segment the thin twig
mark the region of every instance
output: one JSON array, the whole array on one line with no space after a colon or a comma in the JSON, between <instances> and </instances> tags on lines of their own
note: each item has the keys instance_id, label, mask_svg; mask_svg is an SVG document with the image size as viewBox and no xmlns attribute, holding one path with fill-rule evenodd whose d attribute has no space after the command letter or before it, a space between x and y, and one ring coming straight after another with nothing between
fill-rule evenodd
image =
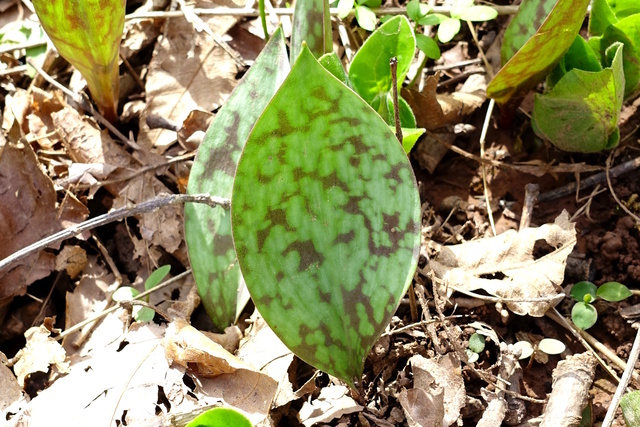
<instances>
[{"instance_id":1,"label":"thin twig","mask_svg":"<svg viewBox=\"0 0 640 427\"><path fill-rule=\"evenodd\" d=\"M260 13L259 9L253 8L241 8L219 7L210 9L204 8L194 8L193 12L198 15L205 16L231 16L254 17L259 17ZM150 11L152 12L133 13L126 16L125 20L144 19L159 19L180 17L184 15L179 11L172 11L168 12L158 11ZM391 7L389 8L380 8L372 9L376 15L406 15L406 7ZM491 6L497 10L499 15L514 15L518 10L519 6ZM292 16L295 8L274 8L271 12L277 15L288 16ZM432 9L432 12L446 15L450 15L451 10L451 6L437 6ZM338 8L330 8L330 15L334 16L338 15ZM349 15L354 15L356 10L352 9Z\"/></svg>"},{"instance_id":2,"label":"thin twig","mask_svg":"<svg viewBox=\"0 0 640 427\"><path fill-rule=\"evenodd\" d=\"M403 137L399 113L399 107L397 77L397 63L398 65L397 57L392 57L389 61L392 80L392 94L393 98L394 118L396 133L396 137L402 146Z\"/></svg>"},{"instance_id":3,"label":"thin twig","mask_svg":"<svg viewBox=\"0 0 640 427\"><path fill-rule=\"evenodd\" d=\"M4 270L12 264L40 250L97 227L129 217L154 211L165 206L177 204L182 204L190 202L195 203L202 203L213 207L220 206L226 209L230 207L230 200L225 198L203 194L192 195L186 194L163 194L130 207L124 207L88 220L47 237L24 248L7 257L0 261L0 271Z\"/></svg>"},{"instance_id":4,"label":"thin twig","mask_svg":"<svg viewBox=\"0 0 640 427\"><path fill-rule=\"evenodd\" d=\"M520 224L519 231L529 227L531 223L532 214L539 192L539 184L530 183L525 185L525 195Z\"/></svg>"},{"instance_id":5,"label":"thin twig","mask_svg":"<svg viewBox=\"0 0 640 427\"><path fill-rule=\"evenodd\" d=\"M548 201L569 195L575 192L577 187L581 191L592 187L598 184L603 183L607 180L607 176L606 172L600 172L582 180L579 184L573 182L564 186L542 194L538 198L538 202ZM609 176L616 178L622 175L640 168L640 156L609 169Z\"/></svg>"},{"instance_id":6,"label":"thin twig","mask_svg":"<svg viewBox=\"0 0 640 427\"><path fill-rule=\"evenodd\" d=\"M87 325L102 318L121 307L120 303L106 309L101 312L74 325L61 333L56 339L60 340L73 333L81 329ZM171 278L160 284L133 297L132 300L138 300L145 297L170 285L182 279L192 273L191 269L189 269L184 272L176 276ZM125 305L128 301L124 301Z\"/></svg>"},{"instance_id":7,"label":"thin twig","mask_svg":"<svg viewBox=\"0 0 640 427\"><path fill-rule=\"evenodd\" d=\"M626 390L635 368L636 363L640 355L640 328L638 328L635 340L628 359L626 368L622 375L621 380L611 401L609 407L601 427L610 427L614 420L616 412L623 394Z\"/></svg>"},{"instance_id":8,"label":"thin twig","mask_svg":"<svg viewBox=\"0 0 640 427\"><path fill-rule=\"evenodd\" d=\"M35 63L31 58L27 58L27 62L49 83L60 90L65 94L82 109L92 115L97 121L108 129L124 143L135 150L140 150L140 148L136 143L125 136L110 122L97 111L95 109L91 103L79 94L70 90L59 83L45 72L42 68Z\"/></svg>"},{"instance_id":9,"label":"thin twig","mask_svg":"<svg viewBox=\"0 0 640 427\"><path fill-rule=\"evenodd\" d=\"M616 150L613 150L607 159L605 173L608 187L613 198L623 211L633 218L637 222L635 223L640 223L640 218L635 214L628 209L619 199L613 188L611 181L609 172L611 164L613 160L614 154Z\"/></svg>"}]
</instances>

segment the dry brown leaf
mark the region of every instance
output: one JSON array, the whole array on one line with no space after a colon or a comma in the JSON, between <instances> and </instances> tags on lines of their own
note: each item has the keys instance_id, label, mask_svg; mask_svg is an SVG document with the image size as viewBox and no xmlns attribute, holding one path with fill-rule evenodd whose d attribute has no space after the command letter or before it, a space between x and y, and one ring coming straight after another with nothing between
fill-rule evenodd
<instances>
[{"instance_id":1,"label":"dry brown leaf","mask_svg":"<svg viewBox=\"0 0 640 427\"><path fill-rule=\"evenodd\" d=\"M137 142L147 151L153 150L162 153L176 141L176 132L163 129L150 129L145 120L151 115L158 115L168 120L179 123L183 122L189 113L196 109L211 111L221 106L237 83L235 76L238 71L235 61L210 36L203 32L197 32L193 25L184 18L173 18L161 42L157 44L150 64L146 85L147 105L140 121L140 130ZM222 36L239 21L238 17L229 16L201 17L215 34ZM235 6L229 0L215 3L198 1L196 7L206 7Z\"/></svg>"},{"instance_id":2,"label":"dry brown leaf","mask_svg":"<svg viewBox=\"0 0 640 427\"><path fill-rule=\"evenodd\" d=\"M234 373L239 369L252 370L250 366L229 352L183 320L179 319L168 325L164 342L164 346L167 359L190 370L196 375L206 378L213 378L222 374Z\"/></svg>"},{"instance_id":3,"label":"dry brown leaf","mask_svg":"<svg viewBox=\"0 0 640 427\"><path fill-rule=\"evenodd\" d=\"M428 359L420 355L414 355L410 359L414 381L414 389L423 391L427 396L432 396L431 401L436 407L428 412L440 413L437 404L441 399L444 405L437 426L449 426L457 422L460 412L466 401L466 393L459 360L454 353L449 353L437 359ZM417 396L409 393L407 403ZM438 398L437 390L443 390L443 396ZM403 405L408 416L407 408ZM414 413L412 417L417 421Z\"/></svg>"},{"instance_id":4,"label":"dry brown leaf","mask_svg":"<svg viewBox=\"0 0 640 427\"><path fill-rule=\"evenodd\" d=\"M91 164L95 163L118 169L110 175L110 179L129 175L139 166L124 148L115 143L106 131L102 132L94 122L86 117L82 117L76 110L66 108L52 115L56 128L61 135L70 157L76 162ZM182 209L178 206L168 206L155 212L140 216L140 221L139 225L141 234L148 243L162 247L168 252L174 255L180 262L187 264L186 247L184 243L182 224ZM138 203L154 197L162 193L170 193L169 189L156 177L146 174L128 180L104 186L117 198L114 202L114 208L124 206L131 202ZM146 247L143 253L147 254Z\"/></svg>"},{"instance_id":5,"label":"dry brown leaf","mask_svg":"<svg viewBox=\"0 0 640 427\"><path fill-rule=\"evenodd\" d=\"M73 245L65 245L56 257L55 268L58 271L65 270L71 279L75 279L77 277L87 264L87 255L85 250L79 246Z\"/></svg>"},{"instance_id":6,"label":"dry brown leaf","mask_svg":"<svg viewBox=\"0 0 640 427\"><path fill-rule=\"evenodd\" d=\"M190 151L196 150L202 141L210 123L212 122L214 115L208 112L199 110L193 110L188 115L183 122L181 127L177 134L179 143L186 149Z\"/></svg>"},{"instance_id":7,"label":"dry brown leaf","mask_svg":"<svg viewBox=\"0 0 640 427\"><path fill-rule=\"evenodd\" d=\"M25 333L26 343L25 347L16 354L17 361L14 366L14 371L16 374L18 383L24 387L26 377L35 372L48 372L51 365L55 367L59 373L69 373L69 365L66 359L66 352L56 340L50 337L50 331L43 326L29 328Z\"/></svg>"},{"instance_id":8,"label":"dry brown leaf","mask_svg":"<svg viewBox=\"0 0 640 427\"><path fill-rule=\"evenodd\" d=\"M0 412L1 412L21 399L23 395L21 387L12 371L5 365L6 357L1 351L0 354L0 390L3 390L0 393Z\"/></svg>"},{"instance_id":9,"label":"dry brown leaf","mask_svg":"<svg viewBox=\"0 0 640 427\"><path fill-rule=\"evenodd\" d=\"M10 139L3 144L0 139L0 260L25 247L61 229L66 225L76 224L85 219L88 213L85 207L72 196L60 209L56 207L56 194L52 182L41 170L35 154L29 144L20 143L19 131L16 121L9 134ZM54 267L54 255L45 251L36 253L0 272L0 306L6 305L14 296L25 294L28 285L50 274Z\"/></svg>"},{"instance_id":10,"label":"dry brown leaf","mask_svg":"<svg viewBox=\"0 0 640 427\"><path fill-rule=\"evenodd\" d=\"M540 317L564 298L560 288L563 281L566 261L576 242L575 224L571 223L567 212L563 211L555 220L554 224L546 224L537 228L528 228L518 231L510 230L495 237L482 239L451 246L439 246L439 252L429 265L437 277L443 281L442 290L446 288L450 295L454 290L471 291L482 289L492 295L507 299L506 306L516 314ZM541 240L545 241L551 248L550 252L536 258L533 253L534 245ZM487 278L497 274L498 278ZM508 298L518 300L509 302Z\"/></svg>"},{"instance_id":11,"label":"dry brown leaf","mask_svg":"<svg viewBox=\"0 0 640 427\"><path fill-rule=\"evenodd\" d=\"M363 407L359 405L349 396L347 387L340 385L331 385L322 389L318 398L310 402L306 400L299 412L298 417L301 423L307 427L310 427L317 423L326 423L343 415L362 411Z\"/></svg>"},{"instance_id":12,"label":"dry brown leaf","mask_svg":"<svg viewBox=\"0 0 640 427\"><path fill-rule=\"evenodd\" d=\"M409 427L439 427L443 426L444 406L443 399L444 393L442 389L432 390L428 392L420 388L413 388L415 389L404 390L398 395L398 399L405 413L407 421Z\"/></svg>"}]
</instances>

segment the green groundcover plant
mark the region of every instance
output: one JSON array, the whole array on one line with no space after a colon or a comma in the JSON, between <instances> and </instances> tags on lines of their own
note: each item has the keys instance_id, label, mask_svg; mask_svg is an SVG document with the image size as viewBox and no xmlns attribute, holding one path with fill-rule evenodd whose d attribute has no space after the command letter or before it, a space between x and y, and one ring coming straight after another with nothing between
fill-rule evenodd
<instances>
[{"instance_id":1,"label":"green groundcover plant","mask_svg":"<svg viewBox=\"0 0 640 427\"><path fill-rule=\"evenodd\" d=\"M583 281L574 284L571 290L571 297L577 301L572 310L571 314L572 320L577 327L583 330L589 329L596 323L598 316L597 309L592 305L598 298L611 302L616 302L621 301L633 295L626 286L617 282L608 282L598 287L592 283L587 281Z\"/></svg>"}]
</instances>

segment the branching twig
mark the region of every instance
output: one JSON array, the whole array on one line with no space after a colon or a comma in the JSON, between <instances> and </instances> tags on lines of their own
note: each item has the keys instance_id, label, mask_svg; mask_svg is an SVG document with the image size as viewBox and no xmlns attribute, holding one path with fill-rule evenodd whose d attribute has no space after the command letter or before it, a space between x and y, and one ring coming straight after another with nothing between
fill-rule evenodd
<instances>
[{"instance_id":1,"label":"branching twig","mask_svg":"<svg viewBox=\"0 0 640 427\"><path fill-rule=\"evenodd\" d=\"M0 261L0 272L12 264L40 250L97 227L129 217L153 211L168 205L181 204L189 202L196 203L203 203L213 207L220 206L226 209L230 208L230 200L225 198L203 194L194 195L182 194L164 194L143 202L131 207L124 207L88 220L47 237L24 248L7 257Z\"/></svg>"}]
</instances>

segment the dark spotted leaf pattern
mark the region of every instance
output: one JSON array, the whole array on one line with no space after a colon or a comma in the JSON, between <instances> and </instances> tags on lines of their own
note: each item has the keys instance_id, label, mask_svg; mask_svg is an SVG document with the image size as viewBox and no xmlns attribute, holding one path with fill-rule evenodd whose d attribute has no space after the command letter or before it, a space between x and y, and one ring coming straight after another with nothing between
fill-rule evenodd
<instances>
[{"instance_id":1,"label":"dark spotted leaf pattern","mask_svg":"<svg viewBox=\"0 0 640 427\"><path fill-rule=\"evenodd\" d=\"M216 116L207 133L192 167L187 192L191 194L206 193L223 197L230 197L237 163L251 129L290 69L282 30L278 29L248 72ZM248 299L238 300L237 296L242 282L231 235L230 213L219 207L213 208L200 204L186 204L185 209L185 235L194 276L203 305L215 325L221 330L233 323L238 309L242 310Z\"/></svg>"},{"instance_id":2,"label":"dark spotted leaf pattern","mask_svg":"<svg viewBox=\"0 0 640 427\"><path fill-rule=\"evenodd\" d=\"M304 46L291 72L263 113L249 136L237 169L232 198L233 237L241 270L256 307L280 339L297 355L310 364L353 385L361 376L365 357L390 320L410 282L416 267L420 241L420 204L414 175L404 150L382 118L362 99L322 67Z\"/></svg>"},{"instance_id":3,"label":"dark spotted leaf pattern","mask_svg":"<svg viewBox=\"0 0 640 427\"><path fill-rule=\"evenodd\" d=\"M291 62L293 63L301 51L303 42L307 44L308 47L316 57L320 57L326 53L332 52L333 44L328 0L296 0L295 4L291 45Z\"/></svg>"}]
</instances>

